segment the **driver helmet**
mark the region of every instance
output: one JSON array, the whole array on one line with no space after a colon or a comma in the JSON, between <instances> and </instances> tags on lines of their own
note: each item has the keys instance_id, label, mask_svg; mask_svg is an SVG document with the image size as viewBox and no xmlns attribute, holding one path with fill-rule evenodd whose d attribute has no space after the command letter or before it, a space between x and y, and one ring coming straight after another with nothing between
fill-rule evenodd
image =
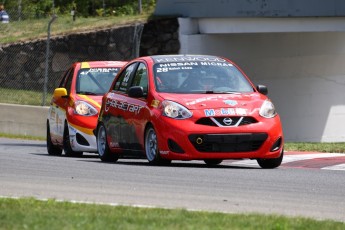
<instances>
[{"instance_id":1,"label":"driver helmet","mask_svg":"<svg viewBox=\"0 0 345 230\"><path fill-rule=\"evenodd\" d=\"M160 73L158 77L157 75L157 80L158 84L161 89L175 88L177 86L178 82L174 74L175 73L167 72L163 72L165 73Z\"/></svg>"},{"instance_id":2,"label":"driver helmet","mask_svg":"<svg viewBox=\"0 0 345 230\"><path fill-rule=\"evenodd\" d=\"M200 77L199 80L199 84L201 85L202 89L207 90L212 90L216 84L217 82L217 76L213 73L206 73L206 74Z\"/></svg>"}]
</instances>

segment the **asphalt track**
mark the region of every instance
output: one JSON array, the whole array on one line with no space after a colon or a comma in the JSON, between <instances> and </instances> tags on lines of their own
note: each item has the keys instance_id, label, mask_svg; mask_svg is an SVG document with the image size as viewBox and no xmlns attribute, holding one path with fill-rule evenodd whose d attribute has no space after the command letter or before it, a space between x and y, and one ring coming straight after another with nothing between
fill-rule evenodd
<instances>
[{"instance_id":1,"label":"asphalt track","mask_svg":"<svg viewBox=\"0 0 345 230\"><path fill-rule=\"evenodd\" d=\"M0 138L0 197L34 197L40 199L49 199L66 200L79 202L102 203L114 205L128 205L148 207L178 208L235 213L258 213L310 217L316 219L331 219L345 222L345 154L317 153L305 153L287 152L282 165L278 169L268 170L260 169L256 162L248 160L240 161L226 161L217 167L207 167L203 162L195 161L181 162L176 160L169 166L149 166L145 159L121 159L116 163L102 163L95 154L87 154L80 158L57 157L49 156L46 151L45 142Z\"/></svg>"}]
</instances>

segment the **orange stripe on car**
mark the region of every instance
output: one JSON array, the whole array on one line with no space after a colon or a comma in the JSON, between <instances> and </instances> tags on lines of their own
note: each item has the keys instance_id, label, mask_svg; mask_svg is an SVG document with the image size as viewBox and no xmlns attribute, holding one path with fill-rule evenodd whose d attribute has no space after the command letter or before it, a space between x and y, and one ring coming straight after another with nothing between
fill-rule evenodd
<instances>
[{"instance_id":1,"label":"orange stripe on car","mask_svg":"<svg viewBox=\"0 0 345 230\"><path fill-rule=\"evenodd\" d=\"M96 101L85 95L79 95L80 97L89 102L93 102L91 103L99 108L101 108L101 105Z\"/></svg>"},{"instance_id":2,"label":"orange stripe on car","mask_svg":"<svg viewBox=\"0 0 345 230\"><path fill-rule=\"evenodd\" d=\"M94 129L83 128L85 127L74 125L76 124L69 123L69 125L70 125L74 128L88 135L94 135L93 130Z\"/></svg>"}]
</instances>

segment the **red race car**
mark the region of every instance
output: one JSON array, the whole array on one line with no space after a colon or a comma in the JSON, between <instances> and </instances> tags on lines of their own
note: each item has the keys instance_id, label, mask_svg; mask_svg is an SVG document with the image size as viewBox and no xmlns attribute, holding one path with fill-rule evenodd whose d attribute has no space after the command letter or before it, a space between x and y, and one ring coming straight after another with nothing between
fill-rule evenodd
<instances>
[{"instance_id":1,"label":"red race car","mask_svg":"<svg viewBox=\"0 0 345 230\"><path fill-rule=\"evenodd\" d=\"M108 90L120 68L128 62L112 61L93 61L91 62L79 62L75 63L65 72L59 85L54 91L49 110L47 122L47 146L48 154L53 155L61 155L63 149L67 156L80 156L85 152L97 152L96 139L92 131L96 128L98 115L100 110L102 97Z\"/></svg>"},{"instance_id":2,"label":"red race car","mask_svg":"<svg viewBox=\"0 0 345 230\"><path fill-rule=\"evenodd\" d=\"M131 154L144 155L151 164L164 164L169 163L173 160L202 160L209 165L218 165L225 159L256 159L261 168L276 168L282 163L284 142L281 122L273 104L267 96L267 87L261 85L255 86L242 71L232 61L221 57L205 55L162 55L141 57L131 61L125 66L117 76L109 90L102 99L102 105L95 132L97 141L98 154L102 161L117 161L121 155Z\"/></svg>"}]
</instances>

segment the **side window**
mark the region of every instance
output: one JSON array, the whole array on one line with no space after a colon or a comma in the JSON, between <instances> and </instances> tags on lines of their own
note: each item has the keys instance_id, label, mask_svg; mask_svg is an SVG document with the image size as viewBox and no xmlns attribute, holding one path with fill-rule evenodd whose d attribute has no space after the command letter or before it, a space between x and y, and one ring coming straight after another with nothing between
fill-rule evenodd
<instances>
[{"instance_id":1,"label":"side window","mask_svg":"<svg viewBox=\"0 0 345 230\"><path fill-rule=\"evenodd\" d=\"M66 88L67 90L68 95L70 92L73 76L74 70L74 69L75 68L71 68L67 71L66 71L64 76L62 80L59 85L59 88Z\"/></svg>"},{"instance_id":2,"label":"side window","mask_svg":"<svg viewBox=\"0 0 345 230\"><path fill-rule=\"evenodd\" d=\"M74 68L72 68L68 75L67 80L66 78L66 83L65 87L67 91L67 93L68 95L71 91L71 87L73 78Z\"/></svg>"},{"instance_id":3,"label":"side window","mask_svg":"<svg viewBox=\"0 0 345 230\"><path fill-rule=\"evenodd\" d=\"M130 65L121 73L121 74L115 83L114 86L113 90L117 91L126 92L128 87L130 78L137 64L138 63L134 63Z\"/></svg>"},{"instance_id":4,"label":"side window","mask_svg":"<svg viewBox=\"0 0 345 230\"><path fill-rule=\"evenodd\" d=\"M147 95L148 84L147 71L146 65L144 63L140 63L138 67L135 75L133 81L132 86L142 86L144 90L144 95Z\"/></svg>"},{"instance_id":5,"label":"side window","mask_svg":"<svg viewBox=\"0 0 345 230\"><path fill-rule=\"evenodd\" d=\"M60 88L64 88L66 83L66 79L68 78L69 74L73 68L71 68L69 69L63 73L63 76L60 82L58 87Z\"/></svg>"}]
</instances>

